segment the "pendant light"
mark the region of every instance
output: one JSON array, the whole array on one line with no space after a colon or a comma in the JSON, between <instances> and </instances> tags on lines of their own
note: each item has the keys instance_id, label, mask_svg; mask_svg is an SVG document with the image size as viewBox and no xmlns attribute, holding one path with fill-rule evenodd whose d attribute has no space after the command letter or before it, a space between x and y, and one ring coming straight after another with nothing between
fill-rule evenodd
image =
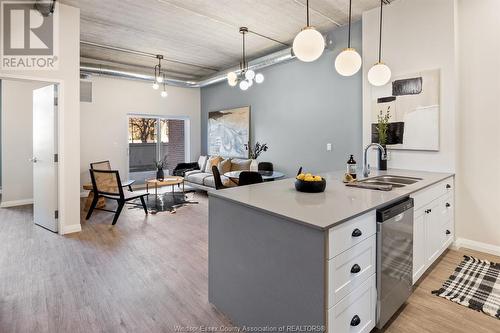
<instances>
[{"instance_id":1,"label":"pendant light","mask_svg":"<svg viewBox=\"0 0 500 333\"><path fill-rule=\"evenodd\" d=\"M380 7L380 19L379 42L379 47L378 62L373 66L371 68L368 73L368 81L374 86L381 86L385 85L390 81L392 73L389 67L381 61L382 34L383 12L383 0L381 0Z\"/></svg>"},{"instance_id":2,"label":"pendant light","mask_svg":"<svg viewBox=\"0 0 500 333\"><path fill-rule=\"evenodd\" d=\"M242 59L240 63L240 76L235 72L229 72L226 77L229 85L233 87L238 85L241 90L246 90L253 85L254 81L259 84L264 81L264 75L261 73L255 73L255 71L249 68L248 63L246 57L246 51L245 36L249 31L247 27L240 27L239 31L242 35Z\"/></svg>"},{"instance_id":3,"label":"pendant light","mask_svg":"<svg viewBox=\"0 0 500 333\"><path fill-rule=\"evenodd\" d=\"M317 60L322 54L324 50L325 46L325 41L321 33L317 31L314 27L310 25L309 14L309 0L306 0L306 26L298 33L294 39L293 44L293 51L296 57L300 60L306 62L311 62Z\"/></svg>"},{"instance_id":4,"label":"pendant light","mask_svg":"<svg viewBox=\"0 0 500 333\"><path fill-rule=\"evenodd\" d=\"M352 6L352 0L349 0L349 16L348 39L348 47L341 52L336 58L335 63L335 67L338 73L343 76L351 76L355 74L360 70L362 63L361 57L357 51L353 48L351 48L351 28Z\"/></svg>"},{"instance_id":5,"label":"pendant light","mask_svg":"<svg viewBox=\"0 0 500 333\"><path fill-rule=\"evenodd\" d=\"M163 55L155 55L158 60L158 64L154 66L154 81L151 87L155 90L159 90L162 83L163 88L160 94L161 97L166 98L168 95L166 88L166 81L165 74L166 73L162 72L162 67L161 62L163 59Z\"/></svg>"}]
</instances>

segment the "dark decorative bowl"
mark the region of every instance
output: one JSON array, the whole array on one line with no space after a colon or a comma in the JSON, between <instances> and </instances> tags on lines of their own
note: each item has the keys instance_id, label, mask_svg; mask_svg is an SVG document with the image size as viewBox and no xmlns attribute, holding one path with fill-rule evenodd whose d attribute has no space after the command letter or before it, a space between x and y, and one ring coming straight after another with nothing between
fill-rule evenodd
<instances>
[{"instance_id":1,"label":"dark decorative bowl","mask_svg":"<svg viewBox=\"0 0 500 333\"><path fill-rule=\"evenodd\" d=\"M317 193L324 192L326 188L326 181L323 177L321 181L307 181L296 179L295 182L295 186L296 190L300 192L313 193Z\"/></svg>"}]
</instances>

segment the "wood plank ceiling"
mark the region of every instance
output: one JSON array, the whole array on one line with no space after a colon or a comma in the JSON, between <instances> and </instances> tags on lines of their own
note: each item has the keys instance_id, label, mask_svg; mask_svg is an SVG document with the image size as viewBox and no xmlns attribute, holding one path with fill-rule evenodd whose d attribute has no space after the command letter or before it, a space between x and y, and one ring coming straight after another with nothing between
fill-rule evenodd
<instances>
[{"instance_id":1,"label":"wood plank ceiling","mask_svg":"<svg viewBox=\"0 0 500 333\"><path fill-rule=\"evenodd\" d=\"M250 29L291 45L294 37L305 24L305 0L61 0L61 2L81 9L81 40L101 44L155 54L161 54L168 58L191 64L187 65L174 62L165 62L167 74L183 79L198 79L212 74L218 71L238 64L241 54L241 36L238 32L239 26L246 26ZM82 62L89 63L113 65L127 70L136 69L149 70L156 63L155 59L91 46L82 45L81 52ZM347 17L349 0L310 0L310 11L311 23L323 33L347 23ZM247 55L251 59L282 49L282 45L254 35L249 35L247 39ZM353 20L359 20L362 12L376 7L380 4L379 0L353 0Z\"/></svg>"}]
</instances>

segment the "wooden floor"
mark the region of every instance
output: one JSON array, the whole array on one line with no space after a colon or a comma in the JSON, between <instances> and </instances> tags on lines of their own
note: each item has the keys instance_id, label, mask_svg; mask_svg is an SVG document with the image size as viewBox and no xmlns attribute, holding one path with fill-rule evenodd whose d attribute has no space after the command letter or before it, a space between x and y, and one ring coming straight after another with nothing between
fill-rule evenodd
<instances>
[{"instance_id":1,"label":"wooden floor","mask_svg":"<svg viewBox=\"0 0 500 333\"><path fill-rule=\"evenodd\" d=\"M204 194L195 194L201 204L180 208L176 214L162 213L145 217L141 209L125 210L116 226L111 226L111 214L97 211L90 221L82 223L83 232L62 237L32 224L32 208L28 206L18 208L0 209L0 333L21 332L175 332L176 325L193 327L204 326L218 327L232 325L227 319L208 303L207 255L207 200ZM386 331L398 333L413 332L468 332L500 332L500 321L433 295L431 291L438 288L462 259L462 252L449 251L432 271L424 278L406 306ZM500 258L477 253L466 252L487 259L500 262Z\"/></svg>"}]
</instances>

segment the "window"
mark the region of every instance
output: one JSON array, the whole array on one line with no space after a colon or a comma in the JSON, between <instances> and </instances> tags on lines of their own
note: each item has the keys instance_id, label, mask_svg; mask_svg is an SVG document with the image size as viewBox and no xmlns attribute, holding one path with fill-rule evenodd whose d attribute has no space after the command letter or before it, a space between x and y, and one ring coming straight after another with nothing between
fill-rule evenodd
<instances>
[{"instance_id":1,"label":"window","mask_svg":"<svg viewBox=\"0 0 500 333\"><path fill-rule=\"evenodd\" d=\"M178 163L185 162L188 157L188 140L189 120L180 118L149 117L137 116L129 116L128 127L129 159L129 178L134 179L141 184L145 179L155 177L156 167L155 165L156 161L164 161L164 168L165 174L172 174L173 170Z\"/></svg>"}]
</instances>

